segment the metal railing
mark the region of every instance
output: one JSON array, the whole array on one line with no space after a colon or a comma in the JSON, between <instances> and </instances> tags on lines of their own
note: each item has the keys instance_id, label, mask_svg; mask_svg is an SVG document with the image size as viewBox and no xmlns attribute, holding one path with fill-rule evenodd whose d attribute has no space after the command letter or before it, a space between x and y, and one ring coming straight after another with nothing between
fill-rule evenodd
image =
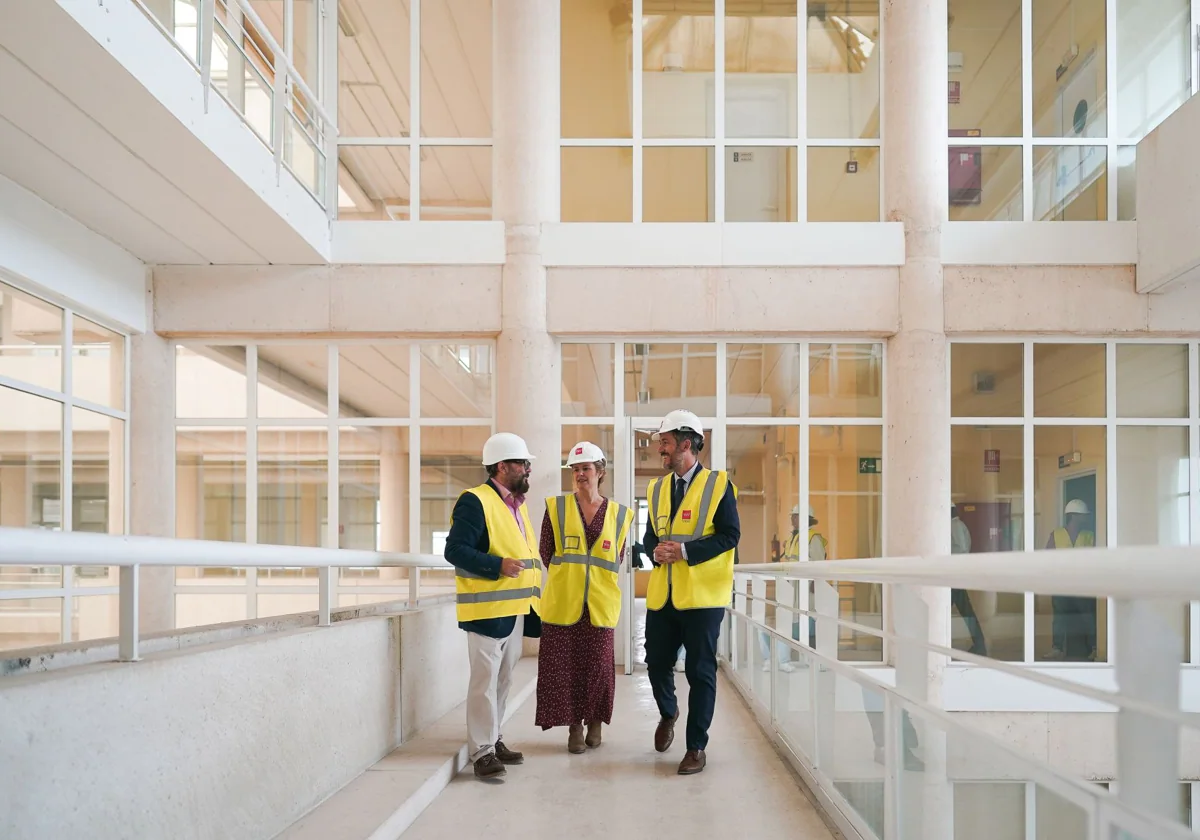
<instances>
[{"instance_id":1,"label":"metal railing","mask_svg":"<svg viewBox=\"0 0 1200 840\"><path fill-rule=\"evenodd\" d=\"M139 596L139 570L144 567L311 568L318 569L318 626L330 626L335 592L334 570L350 568L410 568L409 603L415 602L421 569L452 569L444 558L433 555L265 545L248 545L213 541L106 535L79 532L59 533L44 530L0 527L0 566L103 566L119 568L119 621L118 649L120 661L139 660L140 633L138 612ZM29 589L30 597L36 597L36 590Z\"/></svg>"},{"instance_id":2,"label":"metal railing","mask_svg":"<svg viewBox=\"0 0 1200 840\"><path fill-rule=\"evenodd\" d=\"M955 837L955 785L992 781L1025 783L1025 837L1059 836L1089 840L1181 840L1195 836L1179 820L1180 745L1183 728L1200 728L1198 717L1181 710L1181 662L1184 639L1180 605L1200 597L1200 548L1081 549L1070 552L1012 552L929 559L909 558L738 566L721 645L722 663L766 731L815 792L847 837L889 840L950 840ZM1113 599L1115 643L1111 664L1096 666L1115 675L1116 691L1057 676L1050 669L994 660L949 647L950 588ZM1116 729L1116 794L1061 769L981 729L970 719L946 710L942 693L946 668L951 658L979 672L988 670L1088 699ZM880 630L839 616L838 582L881 585L890 620ZM885 641L891 664L845 662L837 659L841 628Z\"/></svg>"},{"instance_id":3,"label":"metal railing","mask_svg":"<svg viewBox=\"0 0 1200 840\"><path fill-rule=\"evenodd\" d=\"M168 38L199 72L203 86L204 110L208 111L211 91L215 91L229 104L275 157L277 183L285 167L323 208L331 220L336 210L336 195L330 195L330 161L336 165L337 131L336 119L330 114L248 0L188 0L171 4L170 20L163 20L141 0L133 0L157 29ZM176 20L182 14L194 14L196 19Z\"/></svg>"}]
</instances>

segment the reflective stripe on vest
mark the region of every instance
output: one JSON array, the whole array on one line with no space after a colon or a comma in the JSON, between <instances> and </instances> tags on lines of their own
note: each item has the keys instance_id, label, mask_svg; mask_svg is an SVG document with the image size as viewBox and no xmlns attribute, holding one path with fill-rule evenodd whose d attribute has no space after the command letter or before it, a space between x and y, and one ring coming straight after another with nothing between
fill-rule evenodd
<instances>
[{"instance_id":1,"label":"reflective stripe on vest","mask_svg":"<svg viewBox=\"0 0 1200 840\"><path fill-rule=\"evenodd\" d=\"M523 568L516 578L502 576L494 580L456 568L456 600L458 621L465 622L524 615L531 610L539 612L542 581L542 570L536 541L526 508L523 504L516 511L524 526L523 534L511 509L490 482L464 492L477 496L483 509L489 544L487 553L498 558L512 558L522 561Z\"/></svg>"},{"instance_id":2,"label":"reflective stripe on vest","mask_svg":"<svg viewBox=\"0 0 1200 840\"><path fill-rule=\"evenodd\" d=\"M568 506L577 505L573 495L547 498L547 509L552 510L556 553L552 559L541 614L545 623L569 626L579 621L586 603L591 624L597 627L615 627L619 618L621 606L618 578L620 548L627 540L632 518L630 509L617 503L609 502L597 541L583 551L565 549L568 542L586 546L586 526L578 509L569 516ZM575 526L568 532L568 519Z\"/></svg>"},{"instance_id":3,"label":"reflective stripe on vest","mask_svg":"<svg viewBox=\"0 0 1200 840\"><path fill-rule=\"evenodd\" d=\"M470 593L458 593L456 602L464 604L487 603L508 600L524 599L534 597L539 597L541 593L540 586L520 589L507 589Z\"/></svg>"},{"instance_id":4,"label":"reflective stripe on vest","mask_svg":"<svg viewBox=\"0 0 1200 840\"><path fill-rule=\"evenodd\" d=\"M720 476L717 471L708 471L707 480L704 487L697 513L697 524L701 530L697 533L694 525L692 533L674 533L664 536L661 531L662 525L658 520L657 512L662 509L662 505L667 492L668 485L674 482L660 479L658 504L655 509L655 522L656 532L660 541L689 542L702 537L704 528L709 519L715 488ZM669 495L665 500L669 507Z\"/></svg>"}]
</instances>

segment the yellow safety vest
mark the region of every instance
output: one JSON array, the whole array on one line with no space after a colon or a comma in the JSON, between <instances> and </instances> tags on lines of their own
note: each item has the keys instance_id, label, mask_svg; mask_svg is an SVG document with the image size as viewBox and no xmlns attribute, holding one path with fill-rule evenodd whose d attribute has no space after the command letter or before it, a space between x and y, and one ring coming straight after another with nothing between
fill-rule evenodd
<instances>
[{"instance_id":1,"label":"yellow safety vest","mask_svg":"<svg viewBox=\"0 0 1200 840\"><path fill-rule=\"evenodd\" d=\"M569 626L579 622L586 602L592 626L610 628L617 625L621 610L621 594L619 580L620 548L626 541L633 517L632 510L609 500L600 536L588 549L584 523L574 496L558 496L545 499L554 537L554 556L550 564L545 593L542 601L541 616L544 623Z\"/></svg>"},{"instance_id":2,"label":"yellow safety vest","mask_svg":"<svg viewBox=\"0 0 1200 840\"><path fill-rule=\"evenodd\" d=\"M783 555L783 562L798 562L800 559L799 546L799 532L791 534ZM826 553L828 552L828 543L826 539L813 528L809 528L808 533L808 542L810 545L814 537L818 539Z\"/></svg>"},{"instance_id":3,"label":"yellow safety vest","mask_svg":"<svg viewBox=\"0 0 1200 840\"><path fill-rule=\"evenodd\" d=\"M1065 528L1057 528L1053 533L1053 540L1055 549L1069 549L1075 547L1086 548L1095 546L1095 536L1093 532L1086 530L1081 530L1078 535L1073 545L1069 533Z\"/></svg>"},{"instance_id":4,"label":"yellow safety vest","mask_svg":"<svg viewBox=\"0 0 1200 840\"><path fill-rule=\"evenodd\" d=\"M783 553L782 562L797 562L799 559L799 547L798 532L792 534L789 538Z\"/></svg>"},{"instance_id":5,"label":"yellow safety vest","mask_svg":"<svg viewBox=\"0 0 1200 840\"><path fill-rule=\"evenodd\" d=\"M488 553L496 557L517 559L525 562L524 571L516 578L501 577L497 580L491 580L456 568L457 619L461 622L525 615L531 610L539 613L542 575L537 540L524 503L518 508L526 532L523 537L510 509L493 486L486 484L464 491L476 496L482 504L489 541Z\"/></svg>"},{"instance_id":6,"label":"yellow safety vest","mask_svg":"<svg viewBox=\"0 0 1200 840\"><path fill-rule=\"evenodd\" d=\"M715 534L714 519L716 510L727 488L732 488L736 500L737 490L724 471L711 471L702 467L697 470L673 521L671 517L671 488L675 478L674 474L650 481L647 496L652 512L654 531L660 541L688 542ZM657 566L651 574L647 592L647 608L658 611L664 607L669 596L674 607L679 610L726 607L731 600L735 549L730 550L696 566L691 566L685 561Z\"/></svg>"}]
</instances>

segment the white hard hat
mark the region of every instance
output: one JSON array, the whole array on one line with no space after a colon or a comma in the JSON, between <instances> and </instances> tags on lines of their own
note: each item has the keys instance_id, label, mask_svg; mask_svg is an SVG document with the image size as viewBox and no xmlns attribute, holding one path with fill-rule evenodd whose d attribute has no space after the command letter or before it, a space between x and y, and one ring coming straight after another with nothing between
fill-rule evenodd
<instances>
[{"instance_id":1,"label":"white hard hat","mask_svg":"<svg viewBox=\"0 0 1200 840\"><path fill-rule=\"evenodd\" d=\"M1090 512L1088 506L1084 501L1077 499L1068 502L1065 509L1065 514L1077 514L1088 515Z\"/></svg>"},{"instance_id":2,"label":"white hard hat","mask_svg":"<svg viewBox=\"0 0 1200 840\"><path fill-rule=\"evenodd\" d=\"M501 432L493 435L488 439L483 448L482 459L483 466L490 466L506 460L534 460L535 456L531 454L524 439L514 433Z\"/></svg>"},{"instance_id":3,"label":"white hard hat","mask_svg":"<svg viewBox=\"0 0 1200 840\"><path fill-rule=\"evenodd\" d=\"M568 468L576 464L600 462L606 460L603 451L596 445L587 441L581 441L573 446L568 455L564 469Z\"/></svg>"},{"instance_id":4,"label":"white hard hat","mask_svg":"<svg viewBox=\"0 0 1200 840\"><path fill-rule=\"evenodd\" d=\"M682 409L678 409L668 413L664 418L657 433L652 436L653 440L659 440L661 433L682 430L689 430L703 436L703 427L698 417L692 412Z\"/></svg>"},{"instance_id":5,"label":"white hard hat","mask_svg":"<svg viewBox=\"0 0 1200 840\"><path fill-rule=\"evenodd\" d=\"M792 508L791 514L798 516L800 513L800 507L798 504ZM810 503L808 510L808 514L810 518L815 518L815 512L813 507Z\"/></svg>"}]
</instances>

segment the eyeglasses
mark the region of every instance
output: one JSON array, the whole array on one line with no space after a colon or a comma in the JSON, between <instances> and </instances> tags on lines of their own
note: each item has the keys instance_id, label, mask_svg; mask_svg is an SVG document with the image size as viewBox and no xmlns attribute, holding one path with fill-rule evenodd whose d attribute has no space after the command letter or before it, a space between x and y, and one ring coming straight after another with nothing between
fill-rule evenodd
<instances>
[{"instance_id":1,"label":"eyeglasses","mask_svg":"<svg viewBox=\"0 0 1200 840\"><path fill-rule=\"evenodd\" d=\"M508 459L502 463L518 466L526 470L531 469L531 462L527 460Z\"/></svg>"}]
</instances>

